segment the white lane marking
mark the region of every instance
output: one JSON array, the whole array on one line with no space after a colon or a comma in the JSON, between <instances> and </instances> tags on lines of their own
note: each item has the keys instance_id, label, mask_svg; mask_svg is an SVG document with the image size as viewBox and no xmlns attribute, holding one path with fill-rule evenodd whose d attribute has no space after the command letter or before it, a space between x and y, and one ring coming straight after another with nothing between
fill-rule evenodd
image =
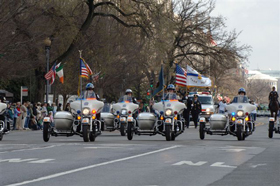
<instances>
[{"instance_id":1,"label":"white lane marking","mask_svg":"<svg viewBox=\"0 0 280 186\"><path fill-rule=\"evenodd\" d=\"M0 159L0 163L3 162L17 163L29 161L38 160L38 158L23 159L19 158L15 158L11 159Z\"/></svg>"},{"instance_id":2,"label":"white lane marking","mask_svg":"<svg viewBox=\"0 0 280 186\"><path fill-rule=\"evenodd\" d=\"M227 152L239 152L247 150L245 149L222 149L220 150L225 150Z\"/></svg>"},{"instance_id":3,"label":"white lane marking","mask_svg":"<svg viewBox=\"0 0 280 186\"><path fill-rule=\"evenodd\" d=\"M124 148L122 147L85 147L83 148L90 149L102 149L115 148Z\"/></svg>"},{"instance_id":4,"label":"white lane marking","mask_svg":"<svg viewBox=\"0 0 280 186\"><path fill-rule=\"evenodd\" d=\"M203 165L207 163L207 161L200 161L196 163L194 163L191 161L182 161L178 162L172 165L182 165L186 164L192 166L199 166Z\"/></svg>"},{"instance_id":5,"label":"white lane marking","mask_svg":"<svg viewBox=\"0 0 280 186\"><path fill-rule=\"evenodd\" d=\"M266 162L265 164L261 164L253 165L250 167L255 168L259 166L263 166L267 165Z\"/></svg>"},{"instance_id":6,"label":"white lane marking","mask_svg":"<svg viewBox=\"0 0 280 186\"><path fill-rule=\"evenodd\" d=\"M215 167L229 168L237 168L237 166L224 165L225 162L217 162L215 163L210 166Z\"/></svg>"},{"instance_id":7,"label":"white lane marking","mask_svg":"<svg viewBox=\"0 0 280 186\"><path fill-rule=\"evenodd\" d=\"M50 145L52 146L42 147L33 148L25 149L20 149L16 150L6 151L0 152L0 154L14 152L26 151L33 150L38 150L51 148L59 146L62 146L60 145Z\"/></svg>"},{"instance_id":8,"label":"white lane marking","mask_svg":"<svg viewBox=\"0 0 280 186\"><path fill-rule=\"evenodd\" d=\"M153 151L141 154L128 157L114 160L97 164L92 165L75 169L59 173L54 174L52 175L46 176L39 178L31 180L25 181L18 183L7 185L8 186L16 186L23 185L31 183L37 182L54 178L65 175L81 171L93 168L110 164L114 163L128 160L133 159L140 157L149 155L169 150L180 147L178 146L172 146L170 147Z\"/></svg>"},{"instance_id":9,"label":"white lane marking","mask_svg":"<svg viewBox=\"0 0 280 186\"><path fill-rule=\"evenodd\" d=\"M27 163L44 163L55 160L56 159L41 159L43 160L31 161Z\"/></svg>"}]
</instances>

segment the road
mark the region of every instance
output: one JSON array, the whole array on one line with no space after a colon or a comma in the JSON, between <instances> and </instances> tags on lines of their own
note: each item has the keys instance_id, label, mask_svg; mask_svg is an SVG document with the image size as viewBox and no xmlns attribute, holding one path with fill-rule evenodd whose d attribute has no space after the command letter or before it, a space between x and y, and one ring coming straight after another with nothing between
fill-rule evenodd
<instances>
[{"instance_id":1,"label":"road","mask_svg":"<svg viewBox=\"0 0 280 186\"><path fill-rule=\"evenodd\" d=\"M44 143L42 137L42 131L13 131L4 137L0 144L0 185L10 185L53 186L57 185L66 186L88 185L97 186L178 186L232 185L261 186L265 185L276 186L280 185L280 134L274 134L274 138L268 139L267 124L268 118L258 118L257 125L255 133L244 141L239 141L233 136L214 136L206 135L205 140L200 140L198 130L192 127L188 129L174 141L167 142L163 136L134 136L133 140L129 141L117 132L105 132L96 138L95 142L84 143L82 138L77 136L71 137L51 137L50 142Z\"/></svg>"}]
</instances>

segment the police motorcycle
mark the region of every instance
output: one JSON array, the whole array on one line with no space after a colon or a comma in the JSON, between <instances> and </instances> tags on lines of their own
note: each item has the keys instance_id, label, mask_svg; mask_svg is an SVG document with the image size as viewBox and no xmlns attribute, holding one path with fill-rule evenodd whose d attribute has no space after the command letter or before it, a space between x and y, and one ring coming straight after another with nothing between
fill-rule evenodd
<instances>
[{"instance_id":1,"label":"police motorcycle","mask_svg":"<svg viewBox=\"0 0 280 186\"><path fill-rule=\"evenodd\" d=\"M5 103L0 102L0 141L3 139L3 135L7 133L6 130L7 125L8 123L7 124L6 114L7 104Z\"/></svg>"},{"instance_id":2,"label":"police motorcycle","mask_svg":"<svg viewBox=\"0 0 280 186\"><path fill-rule=\"evenodd\" d=\"M69 136L78 135L83 138L84 142L94 141L97 136L101 134L101 122L99 117L104 105L102 101L97 100L95 92L88 98L84 99L80 98L70 103L71 112L63 111L58 111L54 116L54 122L52 125L50 117L45 117L43 121L43 138L45 142L49 141L50 136Z\"/></svg>"},{"instance_id":3,"label":"police motorcycle","mask_svg":"<svg viewBox=\"0 0 280 186\"><path fill-rule=\"evenodd\" d=\"M123 95L118 101L118 102L112 105L112 110L114 118L114 122L112 124L111 120L112 116L110 114L104 115L103 116L105 122L107 126L111 126L112 128L112 130L120 130L121 137L126 135L128 123L133 122L135 122L135 118L134 120L133 116L134 115L137 113L139 106L138 104L133 103L132 97L127 95Z\"/></svg>"},{"instance_id":4,"label":"police motorcycle","mask_svg":"<svg viewBox=\"0 0 280 186\"><path fill-rule=\"evenodd\" d=\"M240 96L235 97L232 103L226 106L226 109L228 113L224 114L215 114L211 115L210 120L210 126L206 126L206 122L205 118L201 117L199 121L200 121L199 135L202 140L205 138L205 133L212 135L227 135L229 134L237 137L238 140L243 140L254 132L255 128L255 123L251 120L250 113L257 108L255 106L251 104L250 104L247 96L242 96L238 95Z\"/></svg>"},{"instance_id":5,"label":"police motorcycle","mask_svg":"<svg viewBox=\"0 0 280 186\"><path fill-rule=\"evenodd\" d=\"M134 133L138 135L148 135L152 136L153 135L160 134L166 137L166 141L173 141L178 136L184 132L184 120L181 115L186 107L184 103L179 102L175 93L169 93L165 99L160 102L154 104L153 109L155 110L155 114L146 112L140 113L137 118L137 122L128 122L127 136L128 140L132 140ZM132 121L132 118L128 118L129 121Z\"/></svg>"}]
</instances>

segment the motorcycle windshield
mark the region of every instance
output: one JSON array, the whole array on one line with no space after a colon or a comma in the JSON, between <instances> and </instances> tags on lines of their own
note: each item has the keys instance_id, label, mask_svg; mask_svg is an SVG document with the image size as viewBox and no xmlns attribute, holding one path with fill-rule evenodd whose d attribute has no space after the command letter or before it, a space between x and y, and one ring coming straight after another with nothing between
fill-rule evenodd
<instances>
[{"instance_id":1,"label":"motorcycle windshield","mask_svg":"<svg viewBox=\"0 0 280 186\"><path fill-rule=\"evenodd\" d=\"M234 103L248 103L249 101L247 96L243 96L242 95L234 97L233 101L231 102Z\"/></svg>"},{"instance_id":2,"label":"motorcycle windshield","mask_svg":"<svg viewBox=\"0 0 280 186\"><path fill-rule=\"evenodd\" d=\"M92 100L92 99L96 99L96 96L95 92L91 91L85 91L83 97L83 99Z\"/></svg>"},{"instance_id":3,"label":"motorcycle windshield","mask_svg":"<svg viewBox=\"0 0 280 186\"><path fill-rule=\"evenodd\" d=\"M128 103L132 102L132 97L130 96L125 95L121 97L118 102L121 103Z\"/></svg>"},{"instance_id":4,"label":"motorcycle windshield","mask_svg":"<svg viewBox=\"0 0 280 186\"><path fill-rule=\"evenodd\" d=\"M165 95L165 99L163 100L168 101L177 101L177 95L174 93L169 93Z\"/></svg>"}]
</instances>

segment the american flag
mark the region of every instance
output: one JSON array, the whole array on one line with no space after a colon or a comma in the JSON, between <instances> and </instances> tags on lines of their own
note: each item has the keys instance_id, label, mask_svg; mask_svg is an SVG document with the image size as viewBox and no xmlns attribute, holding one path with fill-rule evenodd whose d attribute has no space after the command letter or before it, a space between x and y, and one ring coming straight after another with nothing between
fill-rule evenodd
<instances>
[{"instance_id":1,"label":"american flag","mask_svg":"<svg viewBox=\"0 0 280 186\"><path fill-rule=\"evenodd\" d=\"M93 74L92 70L90 68L83 58L80 58L80 73L81 77L89 78L89 76Z\"/></svg>"},{"instance_id":2,"label":"american flag","mask_svg":"<svg viewBox=\"0 0 280 186\"><path fill-rule=\"evenodd\" d=\"M174 84L181 86L187 86L187 71L179 66L180 65L176 64L176 83Z\"/></svg>"},{"instance_id":3,"label":"american flag","mask_svg":"<svg viewBox=\"0 0 280 186\"><path fill-rule=\"evenodd\" d=\"M56 72L55 67L56 69L56 62L51 68L49 72L44 76L46 78L44 79L50 80L50 85L52 85L54 83L55 79Z\"/></svg>"}]
</instances>

